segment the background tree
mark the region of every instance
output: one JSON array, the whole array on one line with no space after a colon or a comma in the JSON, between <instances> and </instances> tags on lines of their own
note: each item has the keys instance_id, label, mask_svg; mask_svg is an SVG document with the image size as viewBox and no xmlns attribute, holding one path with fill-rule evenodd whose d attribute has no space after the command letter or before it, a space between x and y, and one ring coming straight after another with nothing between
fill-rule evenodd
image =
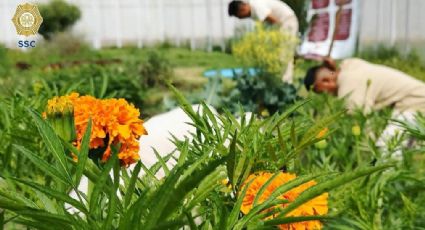
<instances>
[{"instance_id":1,"label":"background tree","mask_svg":"<svg viewBox=\"0 0 425 230\"><path fill-rule=\"evenodd\" d=\"M58 32L62 32L66 30L76 23L75 22L79 20L81 16L81 11L77 6L70 4L62 0L54 0L48 3L40 5L39 8L41 14L43 18L43 22L40 28L39 32L45 39L49 40L52 36L54 34Z\"/></svg>"}]
</instances>

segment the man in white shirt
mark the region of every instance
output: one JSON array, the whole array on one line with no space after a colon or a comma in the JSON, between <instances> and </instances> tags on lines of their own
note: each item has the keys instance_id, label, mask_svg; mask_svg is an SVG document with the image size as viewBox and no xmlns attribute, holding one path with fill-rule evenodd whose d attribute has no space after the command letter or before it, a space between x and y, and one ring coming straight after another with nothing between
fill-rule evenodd
<instances>
[{"instance_id":1,"label":"man in white shirt","mask_svg":"<svg viewBox=\"0 0 425 230\"><path fill-rule=\"evenodd\" d=\"M229 16L234 16L240 19L250 18L264 22L273 25L278 25L281 29L281 31L297 36L298 32L299 23L295 13L288 5L283 2L279 0L253 0L243 1L235 0L230 2L228 8L228 12ZM286 82L292 83L293 68L294 68L292 59L288 64L288 65L284 74L283 79Z\"/></svg>"}]
</instances>

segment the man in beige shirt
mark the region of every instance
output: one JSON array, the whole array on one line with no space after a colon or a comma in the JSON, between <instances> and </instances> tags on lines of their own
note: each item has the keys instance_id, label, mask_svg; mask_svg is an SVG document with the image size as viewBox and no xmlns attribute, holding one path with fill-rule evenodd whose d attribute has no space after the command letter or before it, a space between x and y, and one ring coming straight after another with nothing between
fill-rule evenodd
<instances>
[{"instance_id":1,"label":"man in beige shirt","mask_svg":"<svg viewBox=\"0 0 425 230\"><path fill-rule=\"evenodd\" d=\"M374 64L357 58L353 58L344 60L338 69L333 59L325 59L323 64L309 69L305 78L304 83L307 89L312 90L318 93L328 93L346 99L348 109L351 111L357 108L362 110L366 113L386 107L393 107L393 119L401 120L409 122L414 122L414 117L417 112L425 113L425 83L395 69L386 66ZM378 146L385 146L388 140L402 130L398 125L390 123L386 128L381 136L377 141Z\"/></svg>"},{"instance_id":2,"label":"man in beige shirt","mask_svg":"<svg viewBox=\"0 0 425 230\"><path fill-rule=\"evenodd\" d=\"M308 72L305 81L305 86L309 89L313 89L316 93L326 92L330 93L341 98L346 97L348 109L352 110L357 107L362 109L366 113L386 107L390 107L399 112L421 112L425 113L425 83L395 69L381 65L373 64L357 58L345 59L338 68L333 60L329 59L325 60L323 65L311 68Z\"/></svg>"}]
</instances>

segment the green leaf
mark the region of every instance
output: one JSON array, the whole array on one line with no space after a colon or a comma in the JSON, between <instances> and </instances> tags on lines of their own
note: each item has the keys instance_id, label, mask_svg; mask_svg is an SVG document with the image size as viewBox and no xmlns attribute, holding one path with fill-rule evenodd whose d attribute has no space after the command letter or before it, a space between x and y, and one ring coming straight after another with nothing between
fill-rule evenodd
<instances>
[{"instance_id":1,"label":"green leaf","mask_svg":"<svg viewBox=\"0 0 425 230\"><path fill-rule=\"evenodd\" d=\"M180 155L177 162L177 166L179 167L183 166L186 161L189 150L189 143L188 139L186 139L181 146L180 151ZM174 139L177 141L177 140L175 137Z\"/></svg>"},{"instance_id":2,"label":"green leaf","mask_svg":"<svg viewBox=\"0 0 425 230\"><path fill-rule=\"evenodd\" d=\"M3 230L3 229L5 223L4 222L4 213L6 213L2 210L0 210L0 229Z\"/></svg>"},{"instance_id":3,"label":"green leaf","mask_svg":"<svg viewBox=\"0 0 425 230\"><path fill-rule=\"evenodd\" d=\"M120 180L120 174L119 176L120 170L120 166L119 161L116 161L113 168L114 179L113 182L113 188L110 192L109 197L109 201L108 212L106 220L102 226L102 229L114 229L112 225L112 223L115 213L116 208L117 210L117 201L118 199L116 194L119 186ZM114 153L114 155L117 154L118 153Z\"/></svg>"},{"instance_id":4,"label":"green leaf","mask_svg":"<svg viewBox=\"0 0 425 230\"><path fill-rule=\"evenodd\" d=\"M118 159L117 153L115 152L114 148L112 148L111 153L111 155L101 172L101 174L93 189L93 193L89 194L90 198L90 213L92 213L96 210L98 210L99 201L98 201L101 194L107 186L106 185L108 181L109 180L110 180L109 174L111 170L114 166Z\"/></svg>"},{"instance_id":5,"label":"green leaf","mask_svg":"<svg viewBox=\"0 0 425 230\"><path fill-rule=\"evenodd\" d=\"M1 196L6 199L12 200L22 204L23 205L33 208L38 209L39 207L34 201L24 196L23 194L19 193L15 190L6 189L0 188L0 196Z\"/></svg>"},{"instance_id":6,"label":"green leaf","mask_svg":"<svg viewBox=\"0 0 425 230\"><path fill-rule=\"evenodd\" d=\"M280 172L276 173L266 181L266 184L265 182L257 193L255 197L253 202L253 206L256 206L259 200L262 195L273 181L278 175L279 177L279 173L281 173Z\"/></svg>"},{"instance_id":7,"label":"green leaf","mask_svg":"<svg viewBox=\"0 0 425 230\"><path fill-rule=\"evenodd\" d=\"M285 120L294 112L303 106L307 103L311 101L312 100L309 99L299 102L296 103L286 110L285 111L282 115L279 116L273 124L272 127L276 127L278 126Z\"/></svg>"},{"instance_id":8,"label":"green leaf","mask_svg":"<svg viewBox=\"0 0 425 230\"><path fill-rule=\"evenodd\" d=\"M79 185L80 182L84 172L89 153L89 148L91 132L92 123L92 119L90 118L88 122L87 127L82 140L80 150L79 152L77 166L75 174L75 185Z\"/></svg>"},{"instance_id":9,"label":"green leaf","mask_svg":"<svg viewBox=\"0 0 425 230\"><path fill-rule=\"evenodd\" d=\"M6 210L10 210L15 211L23 210L29 208L31 208L23 204L22 203L15 200L11 200L3 197L0 197L0 208L2 208Z\"/></svg>"},{"instance_id":10,"label":"green leaf","mask_svg":"<svg viewBox=\"0 0 425 230\"><path fill-rule=\"evenodd\" d=\"M190 229L192 230L196 230L198 229L196 225L195 221L190 212L187 211L185 212L184 213L188 221Z\"/></svg>"},{"instance_id":11,"label":"green leaf","mask_svg":"<svg viewBox=\"0 0 425 230\"><path fill-rule=\"evenodd\" d=\"M68 183L67 182L66 176L61 173L62 172L58 170L49 163L44 160L37 155L31 152L24 147L23 146L13 145L13 147L17 149L17 150L31 161L36 166L47 174L55 178L64 183Z\"/></svg>"},{"instance_id":12,"label":"green leaf","mask_svg":"<svg viewBox=\"0 0 425 230\"><path fill-rule=\"evenodd\" d=\"M158 230L171 229L179 229L178 227L186 224L186 222L181 220L174 220L170 221L163 221L159 223L157 223L159 224L152 229Z\"/></svg>"},{"instance_id":13,"label":"green leaf","mask_svg":"<svg viewBox=\"0 0 425 230\"><path fill-rule=\"evenodd\" d=\"M170 172L170 171L165 161L164 160L157 151L156 149L152 148L156 157L157 158L159 163L160 163L163 170L164 170L165 176L168 176Z\"/></svg>"},{"instance_id":14,"label":"green leaf","mask_svg":"<svg viewBox=\"0 0 425 230\"><path fill-rule=\"evenodd\" d=\"M10 178L12 179L26 185L43 193L56 199L67 203L73 206L84 213L88 214L88 211L85 206L78 201L72 198L67 194L48 188L50 187L43 186L33 182L27 180L16 178Z\"/></svg>"},{"instance_id":15,"label":"green leaf","mask_svg":"<svg viewBox=\"0 0 425 230\"><path fill-rule=\"evenodd\" d=\"M310 175L308 176L301 176L294 179L286 183L281 185L273 191L271 195L262 203L258 205L252 207L252 208L249 213L239 220L239 222L235 225L234 229L242 229L248 224L251 219L255 218L256 215L263 210L267 208L271 205L274 206L273 202L276 202L276 199L281 195L294 188L311 180L320 176L321 175Z\"/></svg>"},{"instance_id":16,"label":"green leaf","mask_svg":"<svg viewBox=\"0 0 425 230\"><path fill-rule=\"evenodd\" d=\"M225 167L223 166L219 166L216 170L207 176L202 181L196 190L194 190L193 195L187 195L193 199L184 207L188 210L190 210L193 208L198 204L203 201L209 196L211 195L213 190L218 187L221 186L221 181L225 179Z\"/></svg>"},{"instance_id":17,"label":"green leaf","mask_svg":"<svg viewBox=\"0 0 425 230\"><path fill-rule=\"evenodd\" d=\"M254 180L255 179L250 179L252 180L248 181L242 190L237 199L230 214L229 215L226 222L227 229L231 230L237 222L238 220L238 218L241 212L242 203L245 196L249 187Z\"/></svg>"},{"instance_id":18,"label":"green leaf","mask_svg":"<svg viewBox=\"0 0 425 230\"><path fill-rule=\"evenodd\" d=\"M318 196L335 188L350 182L361 177L371 174L375 172L383 170L394 166L390 164L389 165L385 165L373 167L369 167L365 169L355 170L357 171L345 173L334 178L318 184L310 188L299 195L296 200L286 206L279 215L279 218L287 214L301 205Z\"/></svg>"},{"instance_id":19,"label":"green leaf","mask_svg":"<svg viewBox=\"0 0 425 230\"><path fill-rule=\"evenodd\" d=\"M328 220L332 218L328 216L303 216L301 217L293 217L275 218L271 219L264 222L264 225L270 225L274 226L284 224L294 223L298 222L309 221L317 220L321 221L324 220Z\"/></svg>"},{"instance_id":20,"label":"green leaf","mask_svg":"<svg viewBox=\"0 0 425 230\"><path fill-rule=\"evenodd\" d=\"M314 139L321 130L327 127L333 122L334 122L343 115L346 111L340 111L340 112L324 118L318 121L315 121L314 125L306 131L301 140L297 146L297 148L301 148L308 144L312 139Z\"/></svg>"},{"instance_id":21,"label":"green leaf","mask_svg":"<svg viewBox=\"0 0 425 230\"><path fill-rule=\"evenodd\" d=\"M172 174L166 178L164 182L159 188L159 189L147 202L149 214L146 218L146 222L143 228L146 229L151 229L159 223L167 219L177 208L181 207L185 197L188 193L197 187L202 180L224 162L225 158L221 158L208 163L202 167L199 164L195 165L191 165L187 171L192 171L193 173L186 177L180 176L184 170L184 166L178 169ZM192 167L196 167L196 170L191 170ZM181 181L177 184L176 186L176 181ZM208 156L208 153L204 154Z\"/></svg>"},{"instance_id":22,"label":"green leaf","mask_svg":"<svg viewBox=\"0 0 425 230\"><path fill-rule=\"evenodd\" d=\"M58 162L60 167L59 166L58 170L61 174L65 176L67 182L72 186L72 180L69 171L65 154L64 149L59 138L55 133L52 127L45 121L41 117L38 113L31 109L28 109L29 112L36 124L44 142L54 157Z\"/></svg>"},{"instance_id":23,"label":"green leaf","mask_svg":"<svg viewBox=\"0 0 425 230\"><path fill-rule=\"evenodd\" d=\"M46 224L46 222L42 221L34 221L27 219L23 218L19 218L16 220L14 220L14 223L20 224L27 227L27 229L29 229L28 227L32 227L39 230L56 230L57 228L57 226ZM68 229L70 229L69 226Z\"/></svg>"},{"instance_id":24,"label":"green leaf","mask_svg":"<svg viewBox=\"0 0 425 230\"><path fill-rule=\"evenodd\" d=\"M237 131L236 130L229 148L228 161L227 159L226 165L228 176L229 179L232 185L235 185L237 182L237 177L235 180L235 173L234 175L236 158L237 157L236 152L237 133Z\"/></svg>"},{"instance_id":25,"label":"green leaf","mask_svg":"<svg viewBox=\"0 0 425 230\"><path fill-rule=\"evenodd\" d=\"M98 97L99 98L104 98L107 90L108 84L108 77L103 71L102 73L102 81L100 91Z\"/></svg>"},{"instance_id":26,"label":"green leaf","mask_svg":"<svg viewBox=\"0 0 425 230\"><path fill-rule=\"evenodd\" d=\"M197 128L203 128L204 123L199 117L195 111L193 110L192 106L185 98L175 87L168 83L168 86L175 96L183 111L191 118L194 123L198 125Z\"/></svg>"},{"instance_id":27,"label":"green leaf","mask_svg":"<svg viewBox=\"0 0 425 230\"><path fill-rule=\"evenodd\" d=\"M134 191L138 177L139 174L141 169L141 163L142 162L138 161L132 173L129 184L128 185L124 198L124 208L127 208L131 201L131 199L134 193Z\"/></svg>"},{"instance_id":28,"label":"green leaf","mask_svg":"<svg viewBox=\"0 0 425 230\"><path fill-rule=\"evenodd\" d=\"M25 210L19 211L18 214L28 217L29 217L38 221L43 221L46 223L53 224L56 226L61 226L61 228L64 228L69 229L69 225L75 224L71 216L66 216L55 214L49 213L42 210L31 210L27 209Z\"/></svg>"}]
</instances>

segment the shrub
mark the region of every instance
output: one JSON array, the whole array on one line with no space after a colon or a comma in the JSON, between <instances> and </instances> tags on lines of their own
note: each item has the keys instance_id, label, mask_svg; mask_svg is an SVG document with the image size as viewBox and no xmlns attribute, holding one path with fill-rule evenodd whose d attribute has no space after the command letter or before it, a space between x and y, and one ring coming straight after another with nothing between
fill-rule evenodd
<instances>
[{"instance_id":1,"label":"shrub","mask_svg":"<svg viewBox=\"0 0 425 230\"><path fill-rule=\"evenodd\" d=\"M287 63L293 58L296 44L297 44L297 38L290 34L284 33L274 27L266 27L259 23L255 26L255 31L246 33L242 38L233 45L233 53L236 58L240 59L245 66L254 67L259 68L260 71L265 73L268 75L272 75L276 77L280 77Z\"/></svg>"},{"instance_id":2,"label":"shrub","mask_svg":"<svg viewBox=\"0 0 425 230\"><path fill-rule=\"evenodd\" d=\"M163 55L156 51L149 51L147 55L147 61L142 64L140 73L142 77L143 81L143 85L150 87L164 86L164 83L171 79L172 71L171 65L168 59L166 59Z\"/></svg>"},{"instance_id":3,"label":"shrub","mask_svg":"<svg viewBox=\"0 0 425 230\"><path fill-rule=\"evenodd\" d=\"M81 11L77 6L70 4L62 0L54 0L49 3L40 5L39 9L41 14L43 18L43 22L40 27L39 33L46 39L50 39L53 34L67 30L70 27L75 24L75 22L79 20L81 16Z\"/></svg>"},{"instance_id":4,"label":"shrub","mask_svg":"<svg viewBox=\"0 0 425 230\"><path fill-rule=\"evenodd\" d=\"M230 93L230 95L224 98L225 104L231 111L235 112L239 110L238 105L239 104L243 106L244 110L260 114L264 116L278 112L283 111L293 104L299 99L296 88L293 85L277 80L272 83L270 83L257 76L251 76L246 74L236 78L236 86Z\"/></svg>"}]
</instances>

